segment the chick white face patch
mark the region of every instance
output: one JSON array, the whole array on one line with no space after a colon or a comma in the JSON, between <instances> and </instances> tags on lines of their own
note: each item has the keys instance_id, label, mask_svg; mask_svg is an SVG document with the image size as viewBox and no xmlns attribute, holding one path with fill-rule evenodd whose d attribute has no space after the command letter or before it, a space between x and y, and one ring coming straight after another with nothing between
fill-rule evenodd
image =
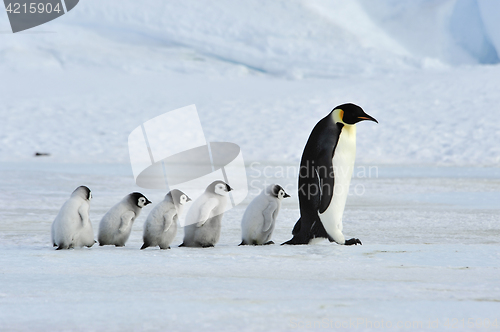
<instances>
[{"instance_id":1,"label":"chick white face patch","mask_svg":"<svg viewBox=\"0 0 500 332\"><path fill-rule=\"evenodd\" d=\"M144 208L145 204L146 201L144 197L140 197L138 201L138 206L142 208L143 206Z\"/></svg>"}]
</instances>

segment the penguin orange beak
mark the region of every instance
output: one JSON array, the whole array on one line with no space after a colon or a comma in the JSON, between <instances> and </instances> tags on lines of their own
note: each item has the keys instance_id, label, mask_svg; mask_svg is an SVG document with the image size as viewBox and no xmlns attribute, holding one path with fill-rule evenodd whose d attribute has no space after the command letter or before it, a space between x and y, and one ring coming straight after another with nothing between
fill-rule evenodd
<instances>
[{"instance_id":1,"label":"penguin orange beak","mask_svg":"<svg viewBox=\"0 0 500 332\"><path fill-rule=\"evenodd\" d=\"M356 117L362 121L363 120L368 120L373 121L377 123L379 122L376 119L369 115L365 113L363 116Z\"/></svg>"}]
</instances>

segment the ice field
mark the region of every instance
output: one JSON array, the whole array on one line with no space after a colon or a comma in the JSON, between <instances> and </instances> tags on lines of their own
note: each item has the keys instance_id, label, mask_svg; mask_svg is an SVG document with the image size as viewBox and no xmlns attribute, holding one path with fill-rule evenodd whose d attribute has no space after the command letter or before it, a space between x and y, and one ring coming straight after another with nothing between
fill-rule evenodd
<instances>
[{"instance_id":1,"label":"ice field","mask_svg":"<svg viewBox=\"0 0 500 332\"><path fill-rule=\"evenodd\" d=\"M129 0L83 0L67 16L23 33L11 34L6 14L0 9L0 331L199 331L444 330L500 330L500 64L499 5L494 1L457 0L404 2L400 1L214 1L209 5L189 0L183 2L151 0L146 5ZM147 206L135 222L127 246L54 251L50 242L50 225L73 189L86 184L94 193L89 215L97 238L98 222L108 209L130 192L141 191L156 205L166 192L136 186L129 161L127 138L132 130L153 117L195 103L207 140L238 143L247 166L249 194L245 201L224 215L220 242L213 249L178 248L184 232L180 228L171 250L142 249L142 226L152 206ZM298 218L297 175L301 153L313 126L337 105L353 101L380 122L357 124L357 159L344 217L344 235L361 239L363 246L344 247L324 241L310 246L279 246L291 238L291 229ZM292 197L284 200L273 237L277 245L240 248L240 221L247 204L266 183L279 182ZM48 157L34 157L35 152L51 153Z\"/></svg>"},{"instance_id":2,"label":"ice field","mask_svg":"<svg viewBox=\"0 0 500 332\"><path fill-rule=\"evenodd\" d=\"M0 298L2 327L7 330L164 330L181 331L202 329L213 331L294 330L314 326L318 329L343 324L352 330L370 330L370 324L391 324L394 330L422 330L438 321L440 327L451 326L453 318L477 321L478 326L498 318L500 287L498 283L500 256L499 248L498 203L500 191L500 175L497 169L467 168L419 168L379 167L377 178L353 178L352 185L365 190L363 194L350 197L344 218L344 235L360 237L364 246L346 247L323 242L308 246L286 246L240 247L240 222L245 203L224 214L221 242L215 248L203 249L174 247L170 250L148 249L141 251L142 225L148 211L147 207L135 223L129 242L122 248L94 246L90 249L54 251L50 243L50 224L73 183L85 183L93 190L94 198L91 204L91 218L95 231L102 215L128 191L136 190L127 165L56 165L33 162L20 164L2 164L2 202ZM277 242L287 241L298 213L296 194L284 203L273 239ZM163 192L142 190L155 203L162 198ZM183 231L179 231L174 244L181 244ZM279 182L292 187L292 179L286 178ZM406 328L398 329L398 324L405 324Z\"/></svg>"}]
</instances>

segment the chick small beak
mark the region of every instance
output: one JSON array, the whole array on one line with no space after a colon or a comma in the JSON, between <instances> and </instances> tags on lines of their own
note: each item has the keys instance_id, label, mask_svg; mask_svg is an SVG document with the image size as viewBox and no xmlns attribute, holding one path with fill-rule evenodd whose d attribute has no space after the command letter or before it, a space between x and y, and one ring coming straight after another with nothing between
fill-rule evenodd
<instances>
[{"instance_id":1,"label":"chick small beak","mask_svg":"<svg viewBox=\"0 0 500 332\"><path fill-rule=\"evenodd\" d=\"M186 202L192 201L192 199L186 196L187 198Z\"/></svg>"},{"instance_id":2,"label":"chick small beak","mask_svg":"<svg viewBox=\"0 0 500 332\"><path fill-rule=\"evenodd\" d=\"M291 197L289 194L285 193L284 196L284 198Z\"/></svg>"},{"instance_id":3,"label":"chick small beak","mask_svg":"<svg viewBox=\"0 0 500 332\"><path fill-rule=\"evenodd\" d=\"M369 115L365 113L363 116L359 116L358 119L363 120L368 120L373 121L377 123L379 122L376 119Z\"/></svg>"},{"instance_id":4,"label":"chick small beak","mask_svg":"<svg viewBox=\"0 0 500 332\"><path fill-rule=\"evenodd\" d=\"M232 190L234 189L232 188L227 184L226 183L226 188L228 192Z\"/></svg>"},{"instance_id":5,"label":"chick small beak","mask_svg":"<svg viewBox=\"0 0 500 332\"><path fill-rule=\"evenodd\" d=\"M152 202L147 199L146 200L145 205L151 204Z\"/></svg>"}]
</instances>

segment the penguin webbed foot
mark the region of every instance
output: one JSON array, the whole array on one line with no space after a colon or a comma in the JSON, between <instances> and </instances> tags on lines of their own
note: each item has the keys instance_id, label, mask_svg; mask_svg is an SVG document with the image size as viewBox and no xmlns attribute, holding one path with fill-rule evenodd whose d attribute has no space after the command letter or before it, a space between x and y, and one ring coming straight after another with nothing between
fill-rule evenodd
<instances>
[{"instance_id":1,"label":"penguin webbed foot","mask_svg":"<svg viewBox=\"0 0 500 332\"><path fill-rule=\"evenodd\" d=\"M359 239L355 238L351 238L351 239L345 241L344 245L362 245L362 243Z\"/></svg>"}]
</instances>

